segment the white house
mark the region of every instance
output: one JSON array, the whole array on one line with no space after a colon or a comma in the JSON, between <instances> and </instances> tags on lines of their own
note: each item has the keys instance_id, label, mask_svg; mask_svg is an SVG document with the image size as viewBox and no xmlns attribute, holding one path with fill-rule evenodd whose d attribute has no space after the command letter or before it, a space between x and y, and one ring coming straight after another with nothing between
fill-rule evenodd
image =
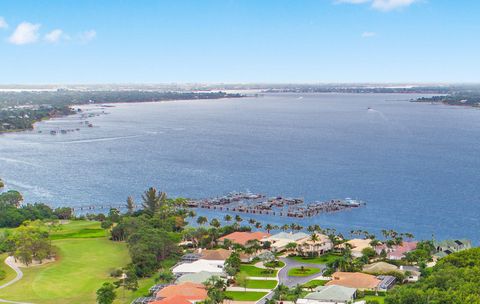
<instances>
[{"instance_id":1,"label":"white house","mask_svg":"<svg viewBox=\"0 0 480 304\"><path fill-rule=\"evenodd\" d=\"M194 273L205 272L216 273L220 274L223 273L224 261L200 259L196 261L191 263L185 263L175 266L172 270L173 274L179 274Z\"/></svg>"}]
</instances>

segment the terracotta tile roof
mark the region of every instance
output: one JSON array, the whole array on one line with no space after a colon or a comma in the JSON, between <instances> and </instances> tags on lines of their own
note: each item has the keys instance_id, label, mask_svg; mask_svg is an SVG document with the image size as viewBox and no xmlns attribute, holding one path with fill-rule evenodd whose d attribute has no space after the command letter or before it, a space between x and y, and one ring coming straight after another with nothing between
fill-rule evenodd
<instances>
[{"instance_id":1,"label":"terracotta tile roof","mask_svg":"<svg viewBox=\"0 0 480 304\"><path fill-rule=\"evenodd\" d=\"M202 284L198 284L189 282L185 282L177 285L172 285L168 286L157 292L156 296L159 298L168 298L174 296L181 296L188 300L193 301L199 301L203 300L207 298L207 292L205 288Z\"/></svg>"},{"instance_id":2,"label":"terracotta tile roof","mask_svg":"<svg viewBox=\"0 0 480 304\"><path fill-rule=\"evenodd\" d=\"M192 304L186 297L179 295L173 295L175 296L168 297L160 300L156 300L148 304Z\"/></svg>"},{"instance_id":3,"label":"terracotta tile roof","mask_svg":"<svg viewBox=\"0 0 480 304\"><path fill-rule=\"evenodd\" d=\"M264 239L265 238L270 236L270 234L264 232L260 232L258 231L256 232L234 232L225 236L222 237L218 240L223 241L227 239L233 242L241 245L245 245L249 240L256 240L260 241Z\"/></svg>"},{"instance_id":4,"label":"terracotta tile roof","mask_svg":"<svg viewBox=\"0 0 480 304\"><path fill-rule=\"evenodd\" d=\"M231 250L223 249L218 249L214 250L203 250L201 253L201 258L205 260L225 260L229 258L232 252Z\"/></svg>"},{"instance_id":5,"label":"terracotta tile roof","mask_svg":"<svg viewBox=\"0 0 480 304\"><path fill-rule=\"evenodd\" d=\"M327 283L326 286L333 285L338 285L346 287L361 289L371 289L375 288L379 285L380 281L375 276L367 274L355 272L335 272L332 276L332 280Z\"/></svg>"}]
</instances>

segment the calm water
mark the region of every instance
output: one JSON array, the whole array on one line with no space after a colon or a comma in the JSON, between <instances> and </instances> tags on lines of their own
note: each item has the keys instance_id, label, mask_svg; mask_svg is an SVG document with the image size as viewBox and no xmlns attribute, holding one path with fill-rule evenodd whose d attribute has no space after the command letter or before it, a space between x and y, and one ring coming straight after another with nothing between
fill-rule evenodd
<instances>
[{"instance_id":1,"label":"calm water","mask_svg":"<svg viewBox=\"0 0 480 304\"><path fill-rule=\"evenodd\" d=\"M413 95L380 95L326 94L305 95L283 94L264 97L230 100L192 101L120 105L103 109L110 114L87 119L96 127L90 128L80 125L80 118L75 116L39 123L36 129L45 131L0 135L0 174L9 187L22 190L28 202L40 201L56 205L97 204L123 202L129 194L138 199L142 191L153 184L173 196L205 197L245 190L273 195L303 197L307 200L352 197L368 201L367 207L346 212L322 215L312 220L302 220L301 224L317 223L324 227L334 227L343 231L362 228L373 232L387 227L412 233L422 238L431 238L467 237L478 243L480 239L480 111L475 109L406 102ZM50 130L81 127L79 132L53 136L49 134ZM289 220L269 217L263 220L273 223Z\"/></svg>"}]
</instances>

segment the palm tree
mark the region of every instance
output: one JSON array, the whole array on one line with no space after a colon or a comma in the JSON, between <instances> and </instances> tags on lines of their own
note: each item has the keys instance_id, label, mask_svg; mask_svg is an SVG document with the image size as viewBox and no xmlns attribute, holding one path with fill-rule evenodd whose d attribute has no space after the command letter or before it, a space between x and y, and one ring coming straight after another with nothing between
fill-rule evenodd
<instances>
[{"instance_id":1,"label":"palm tree","mask_svg":"<svg viewBox=\"0 0 480 304\"><path fill-rule=\"evenodd\" d=\"M264 227L267 232L267 233L271 233L270 232L274 227L270 224L266 224L265 227Z\"/></svg>"},{"instance_id":2,"label":"palm tree","mask_svg":"<svg viewBox=\"0 0 480 304\"><path fill-rule=\"evenodd\" d=\"M127 208L127 212L129 215L133 214L133 213L135 209L135 205L133 197L129 196L127 199L126 208Z\"/></svg>"},{"instance_id":3,"label":"palm tree","mask_svg":"<svg viewBox=\"0 0 480 304\"><path fill-rule=\"evenodd\" d=\"M235 214L235 221L239 224L244 220L237 214L236 216Z\"/></svg>"},{"instance_id":4,"label":"palm tree","mask_svg":"<svg viewBox=\"0 0 480 304\"><path fill-rule=\"evenodd\" d=\"M224 216L224 221L228 223L232 220L232 216L228 214Z\"/></svg>"},{"instance_id":5,"label":"palm tree","mask_svg":"<svg viewBox=\"0 0 480 304\"><path fill-rule=\"evenodd\" d=\"M252 218L251 217L248 221L249 224L254 225L256 222L256 220Z\"/></svg>"},{"instance_id":6,"label":"palm tree","mask_svg":"<svg viewBox=\"0 0 480 304\"><path fill-rule=\"evenodd\" d=\"M293 223L292 222L289 226L292 232L293 233L297 226L297 224Z\"/></svg>"},{"instance_id":7,"label":"palm tree","mask_svg":"<svg viewBox=\"0 0 480 304\"><path fill-rule=\"evenodd\" d=\"M217 228L219 228L221 225L220 221L217 219L215 218L211 220L210 223L211 226Z\"/></svg>"},{"instance_id":8,"label":"palm tree","mask_svg":"<svg viewBox=\"0 0 480 304\"><path fill-rule=\"evenodd\" d=\"M315 232L315 230L314 226L310 225L307 227L307 231L311 233Z\"/></svg>"},{"instance_id":9,"label":"palm tree","mask_svg":"<svg viewBox=\"0 0 480 304\"><path fill-rule=\"evenodd\" d=\"M255 224L255 228L259 229L262 228L262 224L260 222L256 222Z\"/></svg>"},{"instance_id":10,"label":"palm tree","mask_svg":"<svg viewBox=\"0 0 480 304\"><path fill-rule=\"evenodd\" d=\"M202 225L203 225L208 222L208 219L204 216L199 216L197 219L197 224Z\"/></svg>"},{"instance_id":11,"label":"palm tree","mask_svg":"<svg viewBox=\"0 0 480 304\"><path fill-rule=\"evenodd\" d=\"M280 229L285 232L288 230L289 230L290 226L287 224L285 224L281 226Z\"/></svg>"},{"instance_id":12,"label":"palm tree","mask_svg":"<svg viewBox=\"0 0 480 304\"><path fill-rule=\"evenodd\" d=\"M226 287L226 283L224 280L217 276L211 276L207 281L203 283L207 291L208 299L208 303L214 304L218 304L223 303L226 298L225 293L224 291Z\"/></svg>"},{"instance_id":13,"label":"palm tree","mask_svg":"<svg viewBox=\"0 0 480 304\"><path fill-rule=\"evenodd\" d=\"M147 213L151 215L152 215L158 211L162 207L165 202L167 198L167 196L165 192L159 192L157 196L157 191L155 188L151 187L142 195L142 199L143 201L142 206Z\"/></svg>"}]
</instances>

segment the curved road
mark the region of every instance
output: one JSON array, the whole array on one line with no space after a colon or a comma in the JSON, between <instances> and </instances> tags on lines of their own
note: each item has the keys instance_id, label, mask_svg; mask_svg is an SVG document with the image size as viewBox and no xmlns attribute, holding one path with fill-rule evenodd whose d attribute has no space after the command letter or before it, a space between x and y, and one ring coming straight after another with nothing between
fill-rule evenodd
<instances>
[{"instance_id":1,"label":"curved road","mask_svg":"<svg viewBox=\"0 0 480 304\"><path fill-rule=\"evenodd\" d=\"M8 266L16 272L16 277L10 281L0 286L0 290L1 289L5 288L15 283L23 278L23 272L15 265L13 257L7 257L4 262ZM19 302L6 300L4 299L0 299L0 302L3 303L22 304L30 304L32 303Z\"/></svg>"},{"instance_id":2,"label":"curved road","mask_svg":"<svg viewBox=\"0 0 480 304\"><path fill-rule=\"evenodd\" d=\"M323 264L311 264L295 261L297 260L282 257L278 259L285 263L285 266L279 270L277 276L279 284L283 284L290 288L299 285L301 285L319 276L323 273L327 266ZM296 277L288 276L288 272L290 269L299 267L301 266L316 268L321 269L320 273L315 274L310 276L300 277ZM273 297L273 290L257 302L258 303L264 303Z\"/></svg>"}]
</instances>

